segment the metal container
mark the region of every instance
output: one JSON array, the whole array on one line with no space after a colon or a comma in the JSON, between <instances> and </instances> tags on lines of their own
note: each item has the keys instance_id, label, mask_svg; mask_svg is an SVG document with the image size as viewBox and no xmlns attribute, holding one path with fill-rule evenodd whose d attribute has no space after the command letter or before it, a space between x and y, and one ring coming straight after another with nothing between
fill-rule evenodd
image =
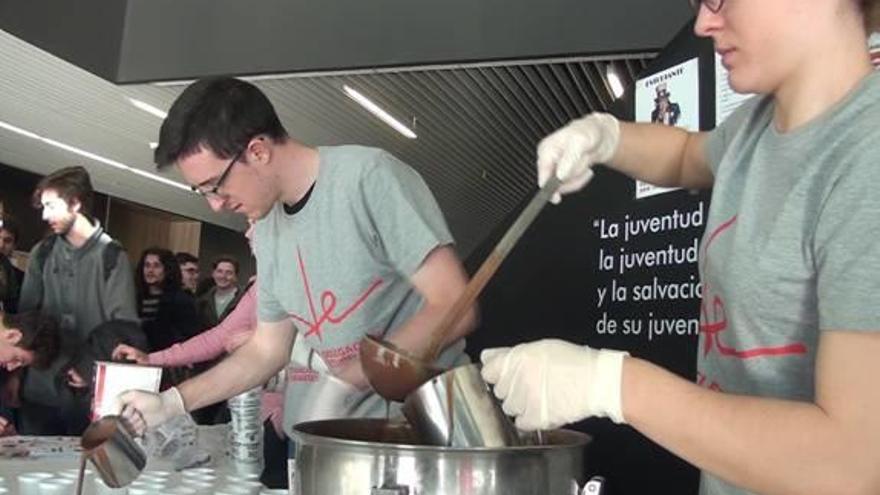
<instances>
[{"instance_id":1,"label":"metal container","mask_svg":"<svg viewBox=\"0 0 880 495\"><path fill-rule=\"evenodd\" d=\"M94 422L84 431L81 440L81 445L84 451L83 455L90 460L103 481L108 487L115 488L125 487L137 478L143 470L146 464L146 454L142 447L134 441L134 433L130 428L125 420L118 416L106 416Z\"/></svg>"},{"instance_id":2,"label":"metal container","mask_svg":"<svg viewBox=\"0 0 880 495\"><path fill-rule=\"evenodd\" d=\"M431 379L417 389L406 398L402 410L410 424L414 426L424 441L430 445L459 447L505 447L521 445L515 426L505 414L486 383L481 377L478 365L468 364L451 369Z\"/></svg>"},{"instance_id":3,"label":"metal container","mask_svg":"<svg viewBox=\"0 0 880 495\"><path fill-rule=\"evenodd\" d=\"M293 432L296 442L294 494L303 495L460 495L535 495L571 495L585 482L584 448L591 441L587 435L569 430L545 431L543 445L491 448L459 448L422 445L415 430L406 423L374 419L341 419L301 423L295 426Z\"/></svg>"}]
</instances>

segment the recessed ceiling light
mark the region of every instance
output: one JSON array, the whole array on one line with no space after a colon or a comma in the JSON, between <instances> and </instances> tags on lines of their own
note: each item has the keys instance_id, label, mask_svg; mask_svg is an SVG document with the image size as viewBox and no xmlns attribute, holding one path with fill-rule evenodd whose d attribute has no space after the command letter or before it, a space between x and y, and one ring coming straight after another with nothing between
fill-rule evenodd
<instances>
[{"instance_id":1,"label":"recessed ceiling light","mask_svg":"<svg viewBox=\"0 0 880 495\"><path fill-rule=\"evenodd\" d=\"M34 139L58 148L118 169L124 170L149 179L158 182L190 192L192 192L189 186L156 174L107 158L71 145L47 138L5 122L0 120L0 127L23 136Z\"/></svg>"},{"instance_id":2,"label":"recessed ceiling light","mask_svg":"<svg viewBox=\"0 0 880 495\"><path fill-rule=\"evenodd\" d=\"M127 97L131 104L139 109L151 114L164 120L167 116L167 112L164 111L154 106L139 100L129 97Z\"/></svg>"},{"instance_id":3,"label":"recessed ceiling light","mask_svg":"<svg viewBox=\"0 0 880 495\"><path fill-rule=\"evenodd\" d=\"M372 101L359 92L344 84L343 90L348 97L352 99L374 115L406 137L412 139L418 138L414 131L409 128L393 117L387 112Z\"/></svg>"},{"instance_id":4,"label":"recessed ceiling light","mask_svg":"<svg viewBox=\"0 0 880 495\"><path fill-rule=\"evenodd\" d=\"M624 87L622 82L613 65L609 63L606 67L606 78L615 99L620 98L624 93Z\"/></svg>"}]
</instances>

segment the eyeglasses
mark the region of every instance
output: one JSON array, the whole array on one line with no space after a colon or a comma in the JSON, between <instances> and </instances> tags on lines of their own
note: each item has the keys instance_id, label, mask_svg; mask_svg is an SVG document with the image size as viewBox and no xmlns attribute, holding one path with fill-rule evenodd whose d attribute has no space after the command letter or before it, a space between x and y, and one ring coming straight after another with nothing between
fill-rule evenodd
<instances>
[{"instance_id":1,"label":"eyeglasses","mask_svg":"<svg viewBox=\"0 0 880 495\"><path fill-rule=\"evenodd\" d=\"M215 184L208 186L191 186L192 191L206 198L206 199L223 197L219 191L230 172L233 166L241 157L247 148L240 151L234 156L218 179Z\"/></svg>"},{"instance_id":2,"label":"eyeglasses","mask_svg":"<svg viewBox=\"0 0 880 495\"><path fill-rule=\"evenodd\" d=\"M724 5L724 0L688 0L691 6L695 12L699 12L700 6L705 5L712 13L718 13Z\"/></svg>"}]
</instances>

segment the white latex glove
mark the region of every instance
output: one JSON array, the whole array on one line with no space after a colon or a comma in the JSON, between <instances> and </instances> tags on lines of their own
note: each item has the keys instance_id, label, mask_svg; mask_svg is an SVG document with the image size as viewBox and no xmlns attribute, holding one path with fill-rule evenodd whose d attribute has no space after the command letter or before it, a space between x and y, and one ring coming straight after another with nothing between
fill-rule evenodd
<instances>
[{"instance_id":1,"label":"white latex glove","mask_svg":"<svg viewBox=\"0 0 880 495\"><path fill-rule=\"evenodd\" d=\"M494 385L494 393L501 400L505 413L516 418L516 426L523 430L551 429L590 417L608 417L617 423L625 422L622 412L621 393L622 365L627 352L608 350L599 350L554 339L546 339L509 348L486 349L480 356L483 363L482 376L487 382Z\"/></svg>"},{"instance_id":2,"label":"white latex glove","mask_svg":"<svg viewBox=\"0 0 880 495\"><path fill-rule=\"evenodd\" d=\"M183 400L177 388L173 387L161 393L155 393L136 390L131 390L121 393L118 398L122 406L121 416L129 422L136 433L141 436L146 429L158 426L172 418L186 413Z\"/></svg>"},{"instance_id":3,"label":"white latex glove","mask_svg":"<svg viewBox=\"0 0 880 495\"><path fill-rule=\"evenodd\" d=\"M561 195L580 190L588 183L593 176L592 166L598 163L605 163L611 160L619 145L620 128L618 120L610 114L602 113L593 113L585 117L574 120L543 139L538 145L537 154L538 184L540 188L554 174L563 182L551 201L558 204L561 200Z\"/></svg>"}]
</instances>

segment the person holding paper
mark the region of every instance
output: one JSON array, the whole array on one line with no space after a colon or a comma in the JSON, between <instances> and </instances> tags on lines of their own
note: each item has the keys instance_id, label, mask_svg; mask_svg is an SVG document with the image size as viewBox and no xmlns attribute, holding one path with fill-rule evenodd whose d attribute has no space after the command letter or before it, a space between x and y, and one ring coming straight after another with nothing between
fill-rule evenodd
<instances>
[{"instance_id":1,"label":"person holding paper","mask_svg":"<svg viewBox=\"0 0 880 495\"><path fill-rule=\"evenodd\" d=\"M548 429L590 417L604 417L629 425L703 470L700 493L718 495L757 493L772 495L809 493L880 494L880 386L880 316L876 299L880 285L880 168L880 73L873 72L867 50L866 21L878 8L878 0L694 0L697 34L712 38L735 91L761 95L745 103L713 132L695 133L660 125L623 123L608 114L593 114L572 122L543 140L538 147L539 184L554 174L565 182L560 193L570 194L586 186L596 162L653 185L714 189L698 263L703 285L697 383L691 383L651 363L614 350L595 349L558 340L546 340L483 351L483 374L521 429Z\"/></svg>"},{"instance_id":2,"label":"person holding paper","mask_svg":"<svg viewBox=\"0 0 880 495\"><path fill-rule=\"evenodd\" d=\"M187 340L148 354L132 346L121 344L113 352L114 358L134 361L140 364L167 367L185 366L212 361L227 353L231 353L250 339L257 326L257 278L253 277L245 287L237 304L229 310L219 324ZM265 484L277 487L286 483L286 455L277 455L278 450L286 452L286 436L282 428L284 396L279 390L284 389L285 380L276 380L274 386L265 386L261 398L261 420L264 424L264 469L261 479ZM250 220L245 236L253 254L254 222Z\"/></svg>"}]
</instances>

